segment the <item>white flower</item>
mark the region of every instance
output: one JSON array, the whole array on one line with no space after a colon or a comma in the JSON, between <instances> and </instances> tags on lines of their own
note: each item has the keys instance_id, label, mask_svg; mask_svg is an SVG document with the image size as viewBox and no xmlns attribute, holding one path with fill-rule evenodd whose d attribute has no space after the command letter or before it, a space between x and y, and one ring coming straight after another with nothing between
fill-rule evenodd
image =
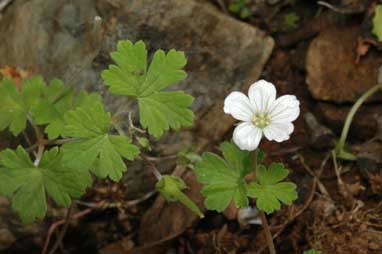
<instances>
[{"instance_id":1,"label":"white flower","mask_svg":"<svg viewBox=\"0 0 382 254\"><path fill-rule=\"evenodd\" d=\"M251 85L248 92L248 97L244 94L240 92L233 92L227 96L224 102L224 112L231 115L236 119L242 121L235 129L233 135L233 142L242 150L254 151L257 148L263 135L270 141L274 140L280 142L288 140L294 129L292 121L296 120L300 113L299 102L294 95L284 95L276 99L276 90L273 84L264 80L260 80Z\"/></svg>"}]
</instances>

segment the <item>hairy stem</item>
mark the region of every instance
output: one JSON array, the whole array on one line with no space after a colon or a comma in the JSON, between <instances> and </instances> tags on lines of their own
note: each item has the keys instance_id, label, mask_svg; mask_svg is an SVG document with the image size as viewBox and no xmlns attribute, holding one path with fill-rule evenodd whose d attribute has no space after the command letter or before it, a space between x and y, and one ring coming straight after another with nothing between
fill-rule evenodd
<instances>
[{"instance_id":1,"label":"hairy stem","mask_svg":"<svg viewBox=\"0 0 382 254\"><path fill-rule=\"evenodd\" d=\"M262 223L266 236L267 241L270 253L271 254L276 254L276 252L272 237L269 225L268 224L264 211L261 211L260 209L259 213Z\"/></svg>"},{"instance_id":2,"label":"hairy stem","mask_svg":"<svg viewBox=\"0 0 382 254\"><path fill-rule=\"evenodd\" d=\"M66 143L70 142L74 140L76 140L76 138L62 138L64 139L49 140L45 140L45 144L48 145L62 145Z\"/></svg>"},{"instance_id":3,"label":"hairy stem","mask_svg":"<svg viewBox=\"0 0 382 254\"><path fill-rule=\"evenodd\" d=\"M33 128L34 132L35 132L36 138L38 144L43 144L44 136L43 132L40 129L33 121L32 117L28 114L27 117L27 119Z\"/></svg>"},{"instance_id":4,"label":"hairy stem","mask_svg":"<svg viewBox=\"0 0 382 254\"><path fill-rule=\"evenodd\" d=\"M41 254L46 254L47 252L51 237L55 230L60 226L65 224L67 220L65 219L58 221L52 224L49 229L48 232L47 236L45 240ZM105 203L105 201L102 201L98 203L93 207L91 207L77 213L72 216L69 216L68 219L72 220L76 220L84 216L97 209L99 209L103 207Z\"/></svg>"},{"instance_id":5,"label":"hairy stem","mask_svg":"<svg viewBox=\"0 0 382 254\"><path fill-rule=\"evenodd\" d=\"M37 167L39 164L43 155L44 149L45 146L41 144L38 145L38 150L36 155L35 160L33 164Z\"/></svg>"},{"instance_id":6,"label":"hairy stem","mask_svg":"<svg viewBox=\"0 0 382 254\"><path fill-rule=\"evenodd\" d=\"M132 119L132 114L130 111L128 115L129 123L129 127L130 131L136 131L140 133L145 134L146 132L146 131L139 128L135 127Z\"/></svg>"},{"instance_id":7,"label":"hairy stem","mask_svg":"<svg viewBox=\"0 0 382 254\"><path fill-rule=\"evenodd\" d=\"M40 129L33 121L31 116L28 113L27 118L27 119L32 126L36 136L37 154L36 152L35 157L34 165L37 166L38 166L42 158L45 147L45 141L43 132Z\"/></svg>"},{"instance_id":8,"label":"hairy stem","mask_svg":"<svg viewBox=\"0 0 382 254\"><path fill-rule=\"evenodd\" d=\"M68 209L67 212L65 220L65 223L62 230L60 232L49 254L54 254L58 248L61 244L69 226L70 216L71 218L71 213L73 209L73 202Z\"/></svg>"},{"instance_id":9,"label":"hairy stem","mask_svg":"<svg viewBox=\"0 0 382 254\"><path fill-rule=\"evenodd\" d=\"M148 168L151 173L155 176L157 180L160 180L162 177L161 173L159 171L156 167L155 164L154 164L144 155L142 154L140 155L143 160L148 164Z\"/></svg>"},{"instance_id":10,"label":"hairy stem","mask_svg":"<svg viewBox=\"0 0 382 254\"><path fill-rule=\"evenodd\" d=\"M364 102L372 95L380 89L382 90L382 84L379 84L375 86L366 91L356 102L352 107L347 116L344 125L341 135L340 139L336 146L336 150L337 154L343 151L350 127L351 124L355 114L363 103Z\"/></svg>"},{"instance_id":11,"label":"hairy stem","mask_svg":"<svg viewBox=\"0 0 382 254\"><path fill-rule=\"evenodd\" d=\"M268 246L270 251L270 254L276 254L276 252L273 240L271 233L270 228L267 221L264 211L260 210L259 209L259 214L261 219L263 228L265 232ZM258 149L256 149L254 155L254 159L253 157L254 163L255 171L257 174L258 162Z\"/></svg>"}]
</instances>

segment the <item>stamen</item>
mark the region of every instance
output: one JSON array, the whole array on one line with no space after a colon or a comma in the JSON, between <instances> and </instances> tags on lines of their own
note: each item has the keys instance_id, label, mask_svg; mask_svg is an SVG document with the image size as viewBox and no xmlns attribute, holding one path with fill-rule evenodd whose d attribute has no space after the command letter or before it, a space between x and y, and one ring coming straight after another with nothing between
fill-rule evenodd
<instances>
[{"instance_id":1,"label":"stamen","mask_svg":"<svg viewBox=\"0 0 382 254\"><path fill-rule=\"evenodd\" d=\"M258 127L262 129L269 125L270 123L270 114L268 112L264 111L258 111L253 115L252 120L253 124L254 124Z\"/></svg>"}]
</instances>

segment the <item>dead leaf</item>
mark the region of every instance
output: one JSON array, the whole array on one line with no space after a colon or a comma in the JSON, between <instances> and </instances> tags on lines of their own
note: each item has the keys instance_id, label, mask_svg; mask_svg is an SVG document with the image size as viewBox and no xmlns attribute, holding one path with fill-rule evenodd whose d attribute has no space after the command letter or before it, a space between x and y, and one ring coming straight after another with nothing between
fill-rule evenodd
<instances>
[{"instance_id":1,"label":"dead leaf","mask_svg":"<svg viewBox=\"0 0 382 254\"><path fill-rule=\"evenodd\" d=\"M359 36L357 40L356 57L355 64L359 64L360 60L361 57L367 54L368 51L370 47L370 44L365 41L365 40L360 37Z\"/></svg>"},{"instance_id":2,"label":"dead leaf","mask_svg":"<svg viewBox=\"0 0 382 254\"><path fill-rule=\"evenodd\" d=\"M21 84L22 80L27 78L31 76L32 75L32 71L25 70L16 68L11 66L6 66L2 68L0 68L0 72L3 76L11 79L15 81L16 85L19 90L21 89Z\"/></svg>"}]
</instances>

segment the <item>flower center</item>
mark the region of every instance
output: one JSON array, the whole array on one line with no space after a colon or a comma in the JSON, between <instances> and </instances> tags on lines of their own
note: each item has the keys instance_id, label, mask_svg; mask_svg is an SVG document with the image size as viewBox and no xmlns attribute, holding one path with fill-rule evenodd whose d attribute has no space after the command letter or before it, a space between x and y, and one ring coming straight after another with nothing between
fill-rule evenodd
<instances>
[{"instance_id":1,"label":"flower center","mask_svg":"<svg viewBox=\"0 0 382 254\"><path fill-rule=\"evenodd\" d=\"M256 125L258 127L262 129L269 125L270 123L271 117L269 113L265 111L258 111L253 115L252 119L252 123Z\"/></svg>"}]
</instances>

